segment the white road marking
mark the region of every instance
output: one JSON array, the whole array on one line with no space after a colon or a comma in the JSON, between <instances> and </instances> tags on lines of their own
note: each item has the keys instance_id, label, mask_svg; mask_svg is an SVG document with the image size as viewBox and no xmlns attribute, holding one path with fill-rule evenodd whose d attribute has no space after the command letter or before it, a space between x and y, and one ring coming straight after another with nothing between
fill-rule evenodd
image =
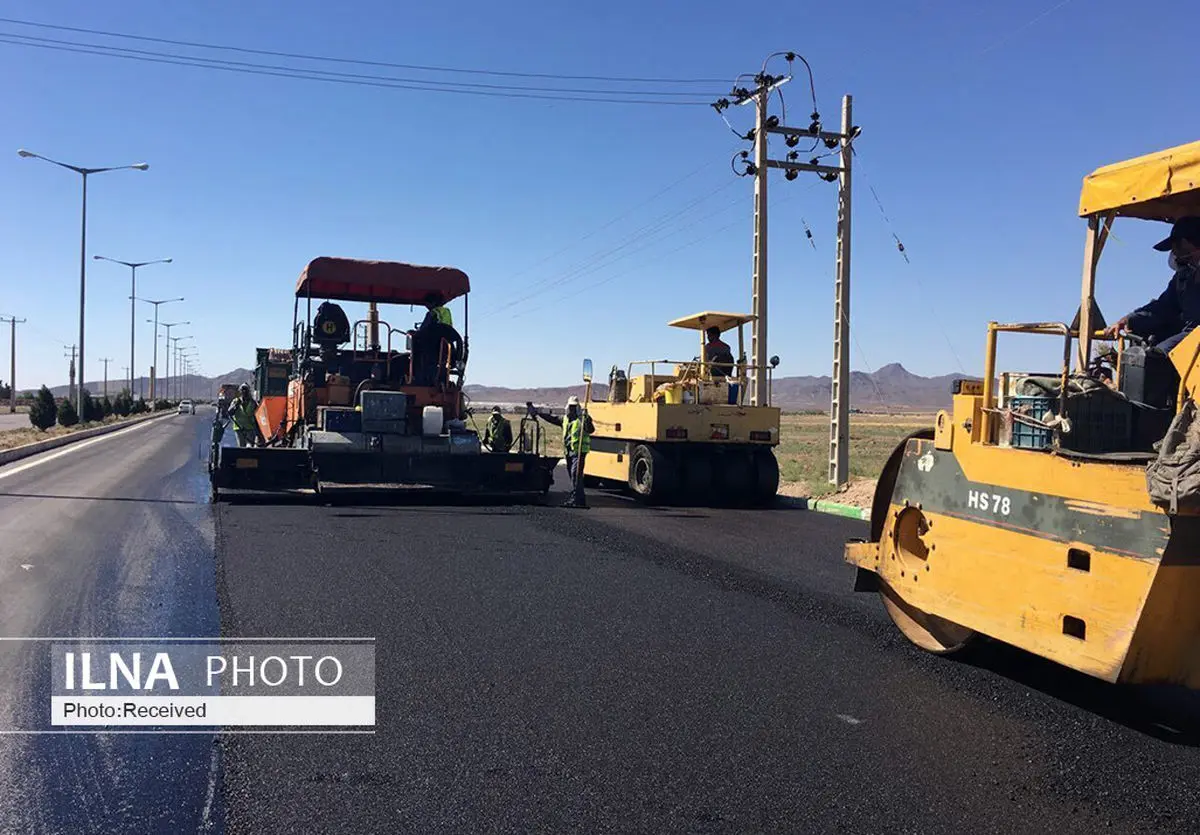
<instances>
[{"instance_id":1,"label":"white road marking","mask_svg":"<svg viewBox=\"0 0 1200 835\"><path fill-rule=\"evenodd\" d=\"M205 804L203 808L201 822L201 831L210 832L213 824L211 816L218 774L218 747L213 745L210 759L209 776Z\"/></svg>"},{"instance_id":2,"label":"white road marking","mask_svg":"<svg viewBox=\"0 0 1200 835\"><path fill-rule=\"evenodd\" d=\"M25 570L28 571L32 569L33 565L31 564L21 564L20 567Z\"/></svg>"},{"instance_id":3,"label":"white road marking","mask_svg":"<svg viewBox=\"0 0 1200 835\"><path fill-rule=\"evenodd\" d=\"M29 469L100 442L126 434L142 428L153 423L153 418L129 427L91 439L66 445L63 449L36 460L9 468L0 469L0 480L25 471Z\"/></svg>"},{"instance_id":4,"label":"white road marking","mask_svg":"<svg viewBox=\"0 0 1200 835\"><path fill-rule=\"evenodd\" d=\"M847 724L856 725L861 724L863 721L852 716L844 714L836 714L837 718L847 723Z\"/></svg>"}]
</instances>

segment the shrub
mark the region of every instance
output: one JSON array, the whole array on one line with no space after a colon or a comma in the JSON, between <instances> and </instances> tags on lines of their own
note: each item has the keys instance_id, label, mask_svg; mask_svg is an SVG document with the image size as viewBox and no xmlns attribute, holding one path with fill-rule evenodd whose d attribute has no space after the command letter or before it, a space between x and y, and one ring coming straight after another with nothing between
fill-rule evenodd
<instances>
[{"instance_id":1,"label":"shrub","mask_svg":"<svg viewBox=\"0 0 1200 835\"><path fill-rule=\"evenodd\" d=\"M130 414L142 414L150 411L150 407L144 399L140 398L133 402Z\"/></svg>"},{"instance_id":2,"label":"shrub","mask_svg":"<svg viewBox=\"0 0 1200 835\"><path fill-rule=\"evenodd\" d=\"M131 412L133 405L128 389L122 389L113 402L112 407L115 414L121 417L128 416Z\"/></svg>"},{"instance_id":3,"label":"shrub","mask_svg":"<svg viewBox=\"0 0 1200 835\"><path fill-rule=\"evenodd\" d=\"M56 424L57 409L54 398L49 389L43 385L36 395L30 408L29 416L31 424L40 430L45 430Z\"/></svg>"},{"instance_id":4,"label":"shrub","mask_svg":"<svg viewBox=\"0 0 1200 835\"><path fill-rule=\"evenodd\" d=\"M113 405L110 399L106 396L102 400L98 401L102 411L102 418L109 418L113 413Z\"/></svg>"},{"instance_id":5,"label":"shrub","mask_svg":"<svg viewBox=\"0 0 1200 835\"><path fill-rule=\"evenodd\" d=\"M71 402L69 398L65 398L58 406L57 415L57 420L60 426L69 427L79 424L79 416L74 406Z\"/></svg>"},{"instance_id":6,"label":"shrub","mask_svg":"<svg viewBox=\"0 0 1200 835\"><path fill-rule=\"evenodd\" d=\"M89 391L83 390L82 413L80 416L84 422L97 422L102 420L104 416L100 402L91 396Z\"/></svg>"}]
</instances>

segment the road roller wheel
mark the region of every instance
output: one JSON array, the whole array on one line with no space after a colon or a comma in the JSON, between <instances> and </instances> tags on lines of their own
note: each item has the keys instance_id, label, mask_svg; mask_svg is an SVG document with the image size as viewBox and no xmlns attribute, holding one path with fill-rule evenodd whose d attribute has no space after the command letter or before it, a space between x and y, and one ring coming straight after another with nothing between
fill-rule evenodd
<instances>
[{"instance_id":1,"label":"road roller wheel","mask_svg":"<svg viewBox=\"0 0 1200 835\"><path fill-rule=\"evenodd\" d=\"M775 501L778 491L780 476L778 462L772 450L768 449L756 449L754 453L754 460L756 477L755 488L755 495L756 503L762 506L770 505Z\"/></svg>"},{"instance_id":2,"label":"road roller wheel","mask_svg":"<svg viewBox=\"0 0 1200 835\"><path fill-rule=\"evenodd\" d=\"M681 481L683 491L693 500L711 500L714 477L712 457L704 451L697 449L687 450L681 460Z\"/></svg>"},{"instance_id":3,"label":"road roller wheel","mask_svg":"<svg viewBox=\"0 0 1200 835\"><path fill-rule=\"evenodd\" d=\"M900 442L884 466L873 498L871 516L871 541L882 542L887 523L892 522L890 544L880 547L915 573L929 556L923 537L929 526L918 507L906 508L899 516L893 517L890 511L897 478L908 441L912 439L932 440L935 431L931 428L914 431ZM949 655L966 649L978 635L975 631L920 609L907 602L893 587L880 577L879 593L888 615L903 635L916 646L935 654Z\"/></svg>"},{"instance_id":4,"label":"road roller wheel","mask_svg":"<svg viewBox=\"0 0 1200 835\"><path fill-rule=\"evenodd\" d=\"M742 506L754 502L756 495L756 473L753 459L748 451L733 449L724 451L716 459L718 492L725 503L736 506Z\"/></svg>"},{"instance_id":5,"label":"road roller wheel","mask_svg":"<svg viewBox=\"0 0 1200 835\"><path fill-rule=\"evenodd\" d=\"M880 595L888 615L903 635L915 645L934 654L949 655L962 651L969 647L977 636L977 632L921 610L903 600L890 585L880 579Z\"/></svg>"},{"instance_id":6,"label":"road roller wheel","mask_svg":"<svg viewBox=\"0 0 1200 835\"><path fill-rule=\"evenodd\" d=\"M634 448L631 458L629 481L629 486L638 498L644 501L660 501L675 493L677 483L676 472L671 462L662 453L647 445L639 445Z\"/></svg>"}]
</instances>

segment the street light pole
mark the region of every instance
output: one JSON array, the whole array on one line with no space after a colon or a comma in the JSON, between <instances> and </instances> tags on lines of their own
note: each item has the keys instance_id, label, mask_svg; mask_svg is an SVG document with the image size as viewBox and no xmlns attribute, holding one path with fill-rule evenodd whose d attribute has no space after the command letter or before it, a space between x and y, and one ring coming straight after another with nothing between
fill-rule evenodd
<instances>
[{"instance_id":1,"label":"street light pole","mask_svg":"<svg viewBox=\"0 0 1200 835\"><path fill-rule=\"evenodd\" d=\"M183 296L178 298L162 300L151 300L138 298L137 300L154 305L154 320L146 320L148 323L153 321L154 327L152 371L150 382L150 397L151 401L155 401L157 394L157 380L159 376L157 364L158 313L158 308L160 304L175 302L184 300Z\"/></svg>"},{"instance_id":2,"label":"street light pole","mask_svg":"<svg viewBox=\"0 0 1200 835\"><path fill-rule=\"evenodd\" d=\"M171 397L170 371L173 366L170 350L166 353L167 367L167 398L170 399ZM187 321L182 322L168 323L163 323L162 327L166 328L166 338L169 344L172 339L170 335L172 327L191 323Z\"/></svg>"},{"instance_id":3,"label":"street light pole","mask_svg":"<svg viewBox=\"0 0 1200 835\"><path fill-rule=\"evenodd\" d=\"M80 174L82 179L82 192L80 270L80 309L78 355L80 368L84 368L85 314L86 290L86 247L87 181L88 175L111 171L128 169L145 171L149 167L147 163L139 163L130 165L98 168L85 168L64 163L20 148L17 153L24 158L36 158ZM76 392L76 411L82 411L82 384Z\"/></svg>"},{"instance_id":4,"label":"street light pole","mask_svg":"<svg viewBox=\"0 0 1200 835\"><path fill-rule=\"evenodd\" d=\"M11 326L11 360L10 383L10 396L9 413L15 413L16 387L16 328L17 324L23 323L27 320L23 318L19 319L14 316L8 317L0 317L0 322L8 322Z\"/></svg>"},{"instance_id":5,"label":"street light pole","mask_svg":"<svg viewBox=\"0 0 1200 835\"><path fill-rule=\"evenodd\" d=\"M135 338L136 304L136 270L140 267L162 263L171 263L173 259L169 258L146 262L127 262L99 255L93 255L94 260L103 260L129 267L131 271L131 289L130 293L131 309L130 367L135 369ZM132 374L137 372L131 372L130 383L130 391L132 397L134 380ZM153 400L153 388L151 388L151 397Z\"/></svg>"}]
</instances>

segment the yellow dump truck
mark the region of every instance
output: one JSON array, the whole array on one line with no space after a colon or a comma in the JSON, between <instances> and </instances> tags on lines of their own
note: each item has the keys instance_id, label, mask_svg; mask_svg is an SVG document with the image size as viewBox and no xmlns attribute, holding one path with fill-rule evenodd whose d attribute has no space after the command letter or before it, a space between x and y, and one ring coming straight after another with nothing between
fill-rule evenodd
<instances>
[{"instance_id":1,"label":"yellow dump truck","mask_svg":"<svg viewBox=\"0 0 1200 835\"><path fill-rule=\"evenodd\" d=\"M717 503L760 505L773 501L778 489L779 469L773 450L779 441L780 411L769 403L769 384L761 405L747 405L746 382L754 368L744 361L744 326L755 318L751 315L706 311L672 321L668 325L701 333L701 353L691 361L654 360L630 363L625 370L614 367L610 374L607 400L587 404L596 429L584 467L588 485L619 487L648 502ZM737 328L739 358L730 368L718 367L704 359L703 333L714 326L723 333Z\"/></svg>"},{"instance_id":2,"label":"yellow dump truck","mask_svg":"<svg viewBox=\"0 0 1200 835\"><path fill-rule=\"evenodd\" d=\"M1179 442L1177 412L1189 417L1200 383L1200 328L1167 353L1107 330L1094 296L1097 266L1115 220L1129 217L1165 224L1200 213L1200 141L1098 169L1084 179L1079 210L1087 225L1081 304L1073 322L989 323L983 380L955 383L952 408L937 414L934 426L907 439L897 448L881 474L871 513L870 541L848 543L844 557L857 568L856 590L877 592L895 624L913 643L938 654L964 649L976 635L986 635L1103 680L1124 683L1171 683L1200 688L1200 503L1195 495L1166 502L1152 492L1154 469L1163 465L1155 446L1166 437L1171 445ZM999 371L998 338L1002 334L1037 335L1058 341L1062 366L1033 372Z\"/></svg>"}]
</instances>

